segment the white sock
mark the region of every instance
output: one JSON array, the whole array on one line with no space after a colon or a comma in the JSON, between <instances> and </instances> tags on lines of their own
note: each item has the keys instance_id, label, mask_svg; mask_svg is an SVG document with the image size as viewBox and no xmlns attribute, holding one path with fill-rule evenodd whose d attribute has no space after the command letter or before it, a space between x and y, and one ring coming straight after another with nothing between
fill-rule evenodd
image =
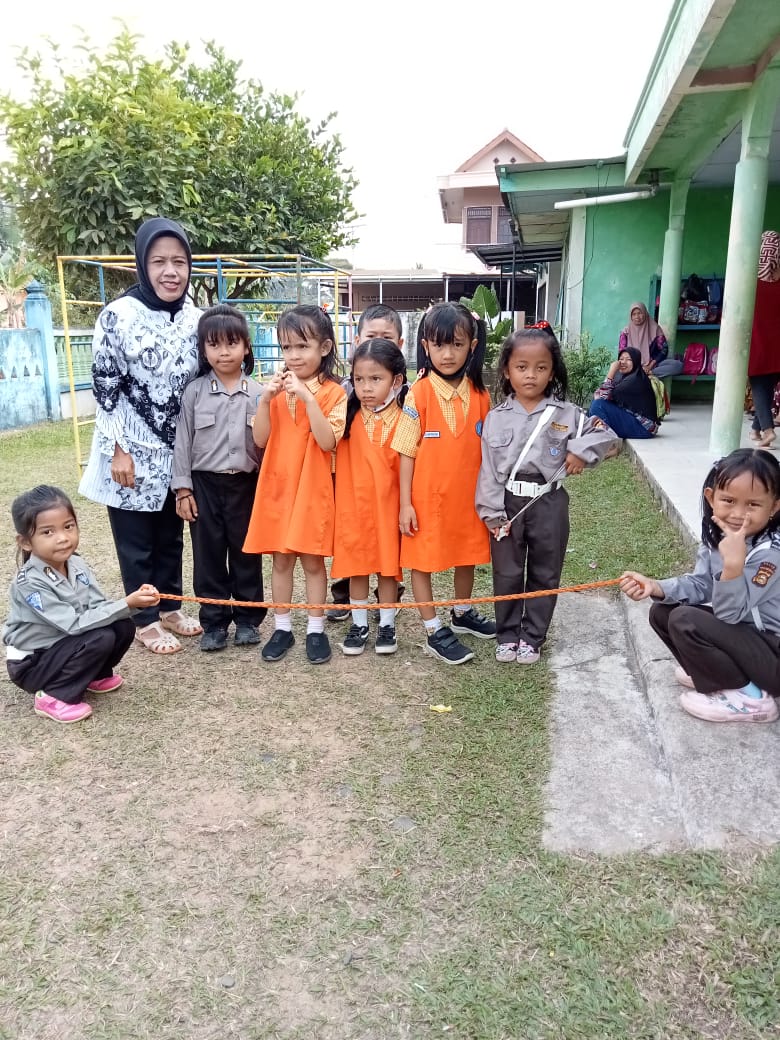
<instances>
[{"instance_id":1,"label":"white sock","mask_svg":"<svg viewBox=\"0 0 780 1040\"><path fill-rule=\"evenodd\" d=\"M381 608L379 612L380 618L379 623L381 627L394 627L396 614L395 613L395 608Z\"/></svg>"},{"instance_id":2,"label":"white sock","mask_svg":"<svg viewBox=\"0 0 780 1040\"><path fill-rule=\"evenodd\" d=\"M461 617L466 614L470 609L470 605L455 605L453 609L454 613L456 617Z\"/></svg>"},{"instance_id":3,"label":"white sock","mask_svg":"<svg viewBox=\"0 0 780 1040\"><path fill-rule=\"evenodd\" d=\"M307 634L318 633L324 633L324 616L309 616L307 624Z\"/></svg>"},{"instance_id":4,"label":"white sock","mask_svg":"<svg viewBox=\"0 0 780 1040\"><path fill-rule=\"evenodd\" d=\"M361 609L352 609L352 619L354 624L360 627L368 627L368 612L367 607L368 603L368 599L362 599L351 597L352 602L360 605Z\"/></svg>"},{"instance_id":5,"label":"white sock","mask_svg":"<svg viewBox=\"0 0 780 1040\"><path fill-rule=\"evenodd\" d=\"M291 632L291 616L290 612L283 614L274 614L275 626L275 630Z\"/></svg>"},{"instance_id":6,"label":"white sock","mask_svg":"<svg viewBox=\"0 0 780 1040\"><path fill-rule=\"evenodd\" d=\"M441 620L437 616L430 620L424 620L425 629L428 636L432 636L443 627Z\"/></svg>"}]
</instances>

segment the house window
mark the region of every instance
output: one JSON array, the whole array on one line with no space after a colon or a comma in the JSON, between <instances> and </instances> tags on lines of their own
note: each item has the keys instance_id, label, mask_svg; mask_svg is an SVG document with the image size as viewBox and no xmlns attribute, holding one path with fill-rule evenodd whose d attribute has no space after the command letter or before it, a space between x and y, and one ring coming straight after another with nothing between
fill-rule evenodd
<instances>
[{"instance_id":1,"label":"house window","mask_svg":"<svg viewBox=\"0 0 780 1040\"><path fill-rule=\"evenodd\" d=\"M466 214L466 244L471 245L481 245L490 244L491 240L492 206L467 207Z\"/></svg>"},{"instance_id":2,"label":"house window","mask_svg":"<svg viewBox=\"0 0 780 1040\"><path fill-rule=\"evenodd\" d=\"M511 244L513 239L510 221L510 211L505 207L501 205L498 209L497 224L497 244Z\"/></svg>"}]
</instances>

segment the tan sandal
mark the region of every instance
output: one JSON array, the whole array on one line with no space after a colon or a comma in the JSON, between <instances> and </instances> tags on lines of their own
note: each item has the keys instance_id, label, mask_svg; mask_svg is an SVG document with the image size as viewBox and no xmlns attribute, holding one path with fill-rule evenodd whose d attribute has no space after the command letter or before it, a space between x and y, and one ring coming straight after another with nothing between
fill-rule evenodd
<instances>
[{"instance_id":1,"label":"tan sandal","mask_svg":"<svg viewBox=\"0 0 780 1040\"><path fill-rule=\"evenodd\" d=\"M757 444L758 448L769 450L774 450L774 444L776 437L773 429L761 431L761 437Z\"/></svg>"},{"instance_id":2,"label":"tan sandal","mask_svg":"<svg viewBox=\"0 0 780 1040\"><path fill-rule=\"evenodd\" d=\"M159 620L148 625L137 629L135 635L136 640L153 653L163 655L173 654L183 649L178 640L168 632L164 631Z\"/></svg>"},{"instance_id":3,"label":"tan sandal","mask_svg":"<svg viewBox=\"0 0 780 1040\"><path fill-rule=\"evenodd\" d=\"M161 612L160 617L160 623L164 629L179 636L188 637L200 636L203 632L203 628L196 620L185 615L179 610L167 612Z\"/></svg>"}]
</instances>

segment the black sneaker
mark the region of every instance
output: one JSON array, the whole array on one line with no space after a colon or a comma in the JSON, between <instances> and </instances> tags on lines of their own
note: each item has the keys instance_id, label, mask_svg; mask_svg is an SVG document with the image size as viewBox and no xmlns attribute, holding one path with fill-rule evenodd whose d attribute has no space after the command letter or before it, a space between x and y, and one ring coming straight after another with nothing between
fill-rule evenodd
<instances>
[{"instance_id":1,"label":"black sneaker","mask_svg":"<svg viewBox=\"0 0 780 1040\"><path fill-rule=\"evenodd\" d=\"M456 665L465 663L473 659L474 654L460 642L449 627L444 626L427 638L427 648L428 652L446 663Z\"/></svg>"},{"instance_id":2,"label":"black sneaker","mask_svg":"<svg viewBox=\"0 0 780 1040\"><path fill-rule=\"evenodd\" d=\"M352 624L340 647L344 654L357 656L363 653L368 637L368 626L359 626L356 624Z\"/></svg>"},{"instance_id":3,"label":"black sneaker","mask_svg":"<svg viewBox=\"0 0 780 1040\"><path fill-rule=\"evenodd\" d=\"M495 622L481 614L472 607L458 617L455 611L451 611L452 622L451 627L454 632L469 634L478 638L493 639L496 635L496 627Z\"/></svg>"},{"instance_id":4,"label":"black sneaker","mask_svg":"<svg viewBox=\"0 0 780 1040\"><path fill-rule=\"evenodd\" d=\"M235 646L244 646L257 644L262 640L258 629L258 626L246 623L242 624L240 623L236 625L234 640Z\"/></svg>"},{"instance_id":5,"label":"black sneaker","mask_svg":"<svg viewBox=\"0 0 780 1040\"><path fill-rule=\"evenodd\" d=\"M375 641L375 652L378 654L394 654L397 650L397 645L395 627L391 625L379 626Z\"/></svg>"},{"instance_id":6,"label":"black sneaker","mask_svg":"<svg viewBox=\"0 0 780 1040\"><path fill-rule=\"evenodd\" d=\"M331 622L341 622L349 619L351 615L351 612L348 605L339 604L335 604L332 608L326 611L325 618Z\"/></svg>"},{"instance_id":7,"label":"black sneaker","mask_svg":"<svg viewBox=\"0 0 780 1040\"><path fill-rule=\"evenodd\" d=\"M306 652L309 662L313 664L323 664L328 662L331 658L331 647L327 636L323 633L312 632L307 634L306 639Z\"/></svg>"},{"instance_id":8,"label":"black sneaker","mask_svg":"<svg viewBox=\"0 0 780 1040\"><path fill-rule=\"evenodd\" d=\"M262 649L261 654L262 659L269 662L274 662L282 660L288 651L295 643L295 639L292 632L277 629Z\"/></svg>"},{"instance_id":9,"label":"black sneaker","mask_svg":"<svg viewBox=\"0 0 780 1040\"><path fill-rule=\"evenodd\" d=\"M213 629L206 629L200 639L200 650L208 652L221 650L227 647L227 631L223 628L215 628Z\"/></svg>"}]
</instances>

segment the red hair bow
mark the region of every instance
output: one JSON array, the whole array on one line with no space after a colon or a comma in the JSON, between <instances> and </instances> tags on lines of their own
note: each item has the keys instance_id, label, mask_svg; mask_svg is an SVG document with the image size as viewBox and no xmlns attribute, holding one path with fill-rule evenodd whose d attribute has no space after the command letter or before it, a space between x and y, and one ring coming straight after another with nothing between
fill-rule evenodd
<instances>
[{"instance_id":1,"label":"red hair bow","mask_svg":"<svg viewBox=\"0 0 780 1040\"><path fill-rule=\"evenodd\" d=\"M542 319L542 321L532 324L524 326L529 329L538 329L550 332L553 332L552 327L548 321Z\"/></svg>"}]
</instances>

